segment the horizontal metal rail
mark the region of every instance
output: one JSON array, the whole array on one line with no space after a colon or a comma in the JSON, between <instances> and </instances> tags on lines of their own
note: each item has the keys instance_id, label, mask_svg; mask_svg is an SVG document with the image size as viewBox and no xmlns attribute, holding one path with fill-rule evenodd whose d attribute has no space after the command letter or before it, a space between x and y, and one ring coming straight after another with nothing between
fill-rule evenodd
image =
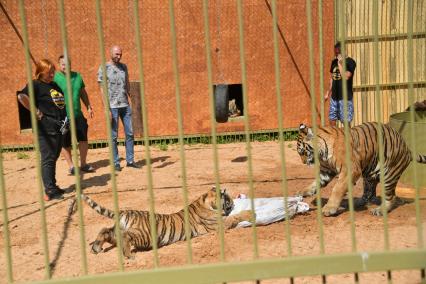
<instances>
[{"instance_id":1,"label":"horizontal metal rail","mask_svg":"<svg viewBox=\"0 0 426 284\"><path fill-rule=\"evenodd\" d=\"M260 141L279 140L279 131L276 129L271 129L269 130L251 131L250 137L251 141ZM216 137L219 144L229 143L234 142L245 141L245 136L244 132L226 132L228 133L217 134ZM184 140L186 144L196 143L205 144L211 144L213 138L211 135L203 134L195 134L191 135L185 135ZM156 145L163 143L167 145L172 144L176 144L178 141L178 136L157 136L149 138L149 145ZM0 146L0 152L10 152L31 151L35 150L33 144L27 144L23 145L6 145ZM283 136L285 141L291 141L295 140L299 130L292 128L288 128L283 131ZM96 148L103 148L108 146L108 140L93 140L89 141L89 148L93 149ZM144 138L135 138L135 145L144 145ZM118 141L119 145L124 145L124 139L119 139Z\"/></svg>"},{"instance_id":2,"label":"horizontal metal rail","mask_svg":"<svg viewBox=\"0 0 426 284\"><path fill-rule=\"evenodd\" d=\"M402 82L400 83L385 83L379 84L379 89L382 90L404 89L408 89L409 83L407 82ZM373 84L368 84L370 85L354 85L353 88L354 92L359 91L374 91L377 85ZM426 81L418 81L411 84L413 84L413 88L426 88Z\"/></svg>"},{"instance_id":3,"label":"horizontal metal rail","mask_svg":"<svg viewBox=\"0 0 426 284\"><path fill-rule=\"evenodd\" d=\"M176 284L183 283L213 283L267 279L322 275L339 274L357 272L372 272L392 270L420 269L426 267L426 250L422 249L409 250L386 252L361 252L345 254L290 257L279 259L259 260L235 263L223 263L204 265L191 265L180 267L128 272L124 273L120 272L100 275L66 279L66 283L71 284L100 283L104 284L127 283L172 283ZM65 279L50 280L50 284L63 283Z\"/></svg>"},{"instance_id":4,"label":"horizontal metal rail","mask_svg":"<svg viewBox=\"0 0 426 284\"><path fill-rule=\"evenodd\" d=\"M386 34L378 35L378 38L379 42L382 41L387 41L404 40L408 39L408 33L399 33L395 34ZM347 37L345 40L346 43L357 43L374 42L374 35L366 35L368 36L363 36ZM417 33L413 33L412 38L415 39L419 39L426 38L426 33L424 32L415 32Z\"/></svg>"}]
</instances>

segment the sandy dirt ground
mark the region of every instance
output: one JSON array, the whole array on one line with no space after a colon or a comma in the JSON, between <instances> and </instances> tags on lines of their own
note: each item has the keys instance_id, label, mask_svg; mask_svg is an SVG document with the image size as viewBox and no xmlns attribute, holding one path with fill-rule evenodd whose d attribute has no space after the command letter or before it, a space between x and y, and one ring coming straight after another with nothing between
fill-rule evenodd
<instances>
[{"instance_id":1,"label":"sandy dirt ground","mask_svg":"<svg viewBox=\"0 0 426 284\"><path fill-rule=\"evenodd\" d=\"M4 153L4 173L7 198L14 281L21 282L42 280L45 275L41 228L41 219L34 153ZM53 279L75 277L83 274L78 215L67 221L67 207L75 192L69 192L64 200L46 202L46 212L50 261L57 263L52 275ZM166 151L153 147L151 151L152 161L152 172L156 212L171 213L183 208L181 163L178 146L169 146ZM255 197L267 197L282 196L281 181L281 164L279 142L256 142L252 144L253 180ZM147 188L147 170L143 146L136 146L136 159L142 169L124 168L116 177L120 208L149 210L149 194ZM225 144L218 147L221 185L234 197L240 193L249 194L246 143ZM212 145L185 146L187 184L189 200L193 200L211 187L215 183ZM119 271L117 248L97 255L90 253L89 243L93 241L101 228L112 225L113 221L101 216L84 206L85 249L87 257L88 275ZM82 186L87 194L106 207L113 208L113 195L107 149L89 150L88 162L96 168L96 172L84 174L82 178ZM311 204L312 197L304 200L311 205L311 211L290 220L292 255L320 255L320 241L316 207ZM399 207L390 213L388 221L390 251L417 247L417 232L414 202ZM356 249L360 251L381 251L385 248L383 218L370 215L368 210L355 211ZM350 212L344 212L338 216L323 219L324 247L326 254L346 253L352 251ZM264 259L289 256L284 221L257 228L259 258ZM254 244L252 228L237 228L225 233L225 258L229 263L253 259ZM287 179L289 194L294 195L313 181L313 169L302 165L295 149L295 141L285 144ZM197 264L215 263L220 261L219 234L214 233L192 239L192 263ZM158 250L158 259L160 268L187 265L187 242L179 242ZM150 269L154 267L154 255L152 251L137 253L135 260L125 260L123 268L127 271ZM60 157L57 167L58 184L65 189L74 190L75 177L68 176L66 162ZM392 276L393 283L420 283L420 271L393 271ZM0 244L0 283L6 283L6 259L4 247L4 227L1 221ZM387 283L386 272L360 273L360 283ZM354 274L327 276L328 283L354 283ZM423 226L423 236L426 236L426 201L421 199L421 222ZM321 283L321 276L295 278L295 283ZM269 279L261 283L289 283L288 279ZM357 183L354 192L354 196L361 196L361 182ZM333 182L322 193L322 197L328 197ZM119 147L120 153L124 155L124 147Z\"/></svg>"}]
</instances>

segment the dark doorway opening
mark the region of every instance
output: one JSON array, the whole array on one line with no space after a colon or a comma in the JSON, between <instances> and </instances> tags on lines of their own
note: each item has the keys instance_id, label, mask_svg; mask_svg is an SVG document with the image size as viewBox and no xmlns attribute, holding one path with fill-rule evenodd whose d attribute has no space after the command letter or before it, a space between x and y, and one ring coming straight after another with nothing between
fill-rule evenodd
<instances>
[{"instance_id":1,"label":"dark doorway opening","mask_svg":"<svg viewBox=\"0 0 426 284\"><path fill-rule=\"evenodd\" d=\"M229 90L229 117L234 117L243 116L244 114L243 92L242 88L242 84L231 84L228 86Z\"/></svg>"},{"instance_id":2,"label":"dark doorway opening","mask_svg":"<svg viewBox=\"0 0 426 284\"><path fill-rule=\"evenodd\" d=\"M18 106L19 120L20 126L20 130L23 131L30 129L32 129L30 112L31 111L27 110L19 101L17 102Z\"/></svg>"}]
</instances>

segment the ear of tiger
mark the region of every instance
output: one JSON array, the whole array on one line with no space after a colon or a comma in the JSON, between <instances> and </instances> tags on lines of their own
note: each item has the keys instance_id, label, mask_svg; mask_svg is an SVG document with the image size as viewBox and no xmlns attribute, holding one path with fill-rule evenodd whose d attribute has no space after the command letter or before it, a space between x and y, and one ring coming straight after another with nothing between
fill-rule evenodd
<instances>
[{"instance_id":1,"label":"ear of tiger","mask_svg":"<svg viewBox=\"0 0 426 284\"><path fill-rule=\"evenodd\" d=\"M308 134L308 128L305 124L301 123L299 127L299 132L306 134Z\"/></svg>"},{"instance_id":2,"label":"ear of tiger","mask_svg":"<svg viewBox=\"0 0 426 284\"><path fill-rule=\"evenodd\" d=\"M226 192L226 188L222 188L220 191L221 194L225 194ZM212 186L211 191L217 192L216 191L216 186Z\"/></svg>"}]
</instances>

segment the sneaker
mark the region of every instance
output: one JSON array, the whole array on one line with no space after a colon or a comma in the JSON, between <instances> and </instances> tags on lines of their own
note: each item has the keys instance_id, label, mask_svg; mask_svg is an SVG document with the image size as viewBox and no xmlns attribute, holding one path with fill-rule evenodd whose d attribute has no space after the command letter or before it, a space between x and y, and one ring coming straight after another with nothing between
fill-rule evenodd
<instances>
[{"instance_id":1,"label":"sneaker","mask_svg":"<svg viewBox=\"0 0 426 284\"><path fill-rule=\"evenodd\" d=\"M83 166L81 166L81 171L85 172L90 173L95 171L93 167L91 165L87 164Z\"/></svg>"},{"instance_id":2,"label":"sneaker","mask_svg":"<svg viewBox=\"0 0 426 284\"><path fill-rule=\"evenodd\" d=\"M67 193L66 192L66 190L64 189L62 189L57 186L56 186L55 190L57 190L55 191L61 194Z\"/></svg>"},{"instance_id":3,"label":"sneaker","mask_svg":"<svg viewBox=\"0 0 426 284\"><path fill-rule=\"evenodd\" d=\"M122 168L121 167L119 164L116 164L115 167L115 171L121 171Z\"/></svg>"},{"instance_id":4,"label":"sneaker","mask_svg":"<svg viewBox=\"0 0 426 284\"><path fill-rule=\"evenodd\" d=\"M74 167L71 167L68 172L69 175L74 175L75 173Z\"/></svg>"},{"instance_id":5,"label":"sneaker","mask_svg":"<svg viewBox=\"0 0 426 284\"><path fill-rule=\"evenodd\" d=\"M140 166L133 162L129 163L128 162L126 166L129 167L137 169L141 168L140 167Z\"/></svg>"},{"instance_id":6,"label":"sneaker","mask_svg":"<svg viewBox=\"0 0 426 284\"><path fill-rule=\"evenodd\" d=\"M45 201L58 200L64 199L63 194L61 191L51 191L53 192L45 193L44 198Z\"/></svg>"}]
</instances>

